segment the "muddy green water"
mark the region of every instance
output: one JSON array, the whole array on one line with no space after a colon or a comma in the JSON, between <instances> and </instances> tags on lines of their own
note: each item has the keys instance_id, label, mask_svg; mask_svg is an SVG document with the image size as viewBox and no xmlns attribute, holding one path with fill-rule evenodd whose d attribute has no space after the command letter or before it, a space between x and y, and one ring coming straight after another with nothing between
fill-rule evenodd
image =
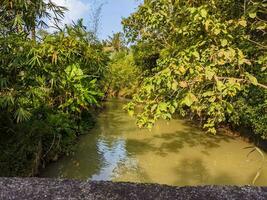
<instances>
[{"instance_id":1,"label":"muddy green water","mask_svg":"<svg viewBox=\"0 0 267 200\"><path fill-rule=\"evenodd\" d=\"M137 128L135 124L135 120L122 110L123 101L113 100L106 103L106 109L99 115L96 127L85 136L81 137L77 149L73 155L63 158L58 161L47 166L41 174L41 177L70 178L85 180L99 180L126 181L148 183L157 183L182 186L189 185L220 184L237 185L251 184L251 183L263 161L264 166L260 176L256 182L256 185L267 185L267 162L263 160L260 154L254 152L248 158L247 155L250 150L244 148L251 145L238 138L228 136L218 135L214 136L206 134L186 121L182 120L173 120L169 122L163 121L159 121L151 131Z\"/></svg>"}]
</instances>

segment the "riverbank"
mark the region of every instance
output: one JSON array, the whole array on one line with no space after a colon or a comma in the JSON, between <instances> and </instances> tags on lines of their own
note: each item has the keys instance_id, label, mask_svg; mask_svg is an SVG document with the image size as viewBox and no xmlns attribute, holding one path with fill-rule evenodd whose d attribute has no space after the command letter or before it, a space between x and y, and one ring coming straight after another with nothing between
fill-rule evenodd
<instances>
[{"instance_id":1,"label":"riverbank","mask_svg":"<svg viewBox=\"0 0 267 200\"><path fill-rule=\"evenodd\" d=\"M165 185L151 184L122 183L102 182L85 182L73 180L40 179L36 178L29 178L25 179L15 178L0 178L0 198L3 200L33 200L64 199L98 200L130 200L134 199L157 200L161 199L170 200L176 199L179 200L205 200L209 199L218 200L225 200L234 199L251 200L253 199L262 200L266 199L267 193L267 187L258 187L244 186L240 187L234 186L208 186L186 187L174 187Z\"/></svg>"},{"instance_id":2,"label":"riverbank","mask_svg":"<svg viewBox=\"0 0 267 200\"><path fill-rule=\"evenodd\" d=\"M40 120L30 121L22 125L20 124L13 124L13 132L6 132L6 134L0 134L0 148L1 152L0 159L0 176L18 177L28 177L35 176L39 174L40 169L45 168L49 163L57 161L60 158L69 155L74 152L77 146L80 136L87 134L95 125L97 115L99 111L94 109L94 112L84 112L79 126L67 119L58 118L56 115L53 120L49 121Z\"/></svg>"}]
</instances>

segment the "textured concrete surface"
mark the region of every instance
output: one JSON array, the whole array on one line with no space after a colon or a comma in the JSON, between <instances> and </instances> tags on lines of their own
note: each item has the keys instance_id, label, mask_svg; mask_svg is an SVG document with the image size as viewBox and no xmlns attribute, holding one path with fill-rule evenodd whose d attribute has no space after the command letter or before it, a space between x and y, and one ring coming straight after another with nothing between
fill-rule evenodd
<instances>
[{"instance_id":1,"label":"textured concrete surface","mask_svg":"<svg viewBox=\"0 0 267 200\"><path fill-rule=\"evenodd\" d=\"M150 184L121 183L103 182L86 182L71 180L39 179L40 178L0 178L0 199L3 200L32 200L30 199L39 200L46 200L50 199L61 200L77 200L75 199L88 200L133 200L137 199L148 200L166 199L175 200L218 200L228 199L253 200L263 200L267 199L267 188L261 187L252 187L246 186L242 187L230 186L212 186L190 187L173 187L164 185Z\"/></svg>"}]
</instances>

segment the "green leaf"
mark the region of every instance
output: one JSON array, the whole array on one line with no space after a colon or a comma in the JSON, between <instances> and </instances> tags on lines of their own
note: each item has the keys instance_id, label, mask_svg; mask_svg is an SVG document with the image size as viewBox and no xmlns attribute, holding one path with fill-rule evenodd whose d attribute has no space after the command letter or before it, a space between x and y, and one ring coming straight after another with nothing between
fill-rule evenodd
<instances>
[{"instance_id":1,"label":"green leaf","mask_svg":"<svg viewBox=\"0 0 267 200\"><path fill-rule=\"evenodd\" d=\"M262 24L258 26L255 28L258 30L263 30L267 28L267 24Z\"/></svg>"},{"instance_id":2,"label":"green leaf","mask_svg":"<svg viewBox=\"0 0 267 200\"><path fill-rule=\"evenodd\" d=\"M156 104L154 104L151 108L151 112L154 112L156 109L158 105Z\"/></svg>"},{"instance_id":3,"label":"green leaf","mask_svg":"<svg viewBox=\"0 0 267 200\"><path fill-rule=\"evenodd\" d=\"M197 101L197 98L193 93L189 92L186 96L183 101L183 103L189 107L195 102Z\"/></svg>"},{"instance_id":4,"label":"green leaf","mask_svg":"<svg viewBox=\"0 0 267 200\"><path fill-rule=\"evenodd\" d=\"M214 95L214 91L208 91L204 93L203 92L202 96L205 97L213 96Z\"/></svg>"},{"instance_id":5,"label":"green leaf","mask_svg":"<svg viewBox=\"0 0 267 200\"><path fill-rule=\"evenodd\" d=\"M257 78L252 75L248 73L246 73L246 76L253 85L258 85L258 81Z\"/></svg>"},{"instance_id":6,"label":"green leaf","mask_svg":"<svg viewBox=\"0 0 267 200\"><path fill-rule=\"evenodd\" d=\"M222 39L221 42L222 47L225 47L228 43L229 42L225 39Z\"/></svg>"},{"instance_id":7,"label":"green leaf","mask_svg":"<svg viewBox=\"0 0 267 200\"><path fill-rule=\"evenodd\" d=\"M172 115L173 114L174 114L176 110L174 106L170 106L169 109Z\"/></svg>"},{"instance_id":8,"label":"green leaf","mask_svg":"<svg viewBox=\"0 0 267 200\"><path fill-rule=\"evenodd\" d=\"M200 54L196 51L195 51L191 53L193 54L191 55L195 55L194 56L198 61L200 58Z\"/></svg>"},{"instance_id":9,"label":"green leaf","mask_svg":"<svg viewBox=\"0 0 267 200\"><path fill-rule=\"evenodd\" d=\"M131 117L132 116L134 115L134 111L133 110L129 110L128 113Z\"/></svg>"},{"instance_id":10,"label":"green leaf","mask_svg":"<svg viewBox=\"0 0 267 200\"><path fill-rule=\"evenodd\" d=\"M253 19L256 18L257 14L256 12L251 12L253 13L249 13L249 17Z\"/></svg>"},{"instance_id":11,"label":"green leaf","mask_svg":"<svg viewBox=\"0 0 267 200\"><path fill-rule=\"evenodd\" d=\"M165 102L161 102L163 103L160 103L158 107L160 111L167 111L167 104Z\"/></svg>"},{"instance_id":12,"label":"green leaf","mask_svg":"<svg viewBox=\"0 0 267 200\"><path fill-rule=\"evenodd\" d=\"M207 12L205 9L201 9L200 13L201 17L206 18L208 13Z\"/></svg>"},{"instance_id":13,"label":"green leaf","mask_svg":"<svg viewBox=\"0 0 267 200\"><path fill-rule=\"evenodd\" d=\"M22 108L18 108L20 109L17 109L15 113L14 114L14 115L18 124L20 122L26 121L31 117L31 113L28 111Z\"/></svg>"},{"instance_id":14,"label":"green leaf","mask_svg":"<svg viewBox=\"0 0 267 200\"><path fill-rule=\"evenodd\" d=\"M210 80L214 77L215 73L210 67L207 67L205 71L206 78L209 80Z\"/></svg>"},{"instance_id":15,"label":"green leaf","mask_svg":"<svg viewBox=\"0 0 267 200\"><path fill-rule=\"evenodd\" d=\"M14 19L13 25L14 27L17 26L22 26L23 22L22 16L20 15L16 15Z\"/></svg>"},{"instance_id":16,"label":"green leaf","mask_svg":"<svg viewBox=\"0 0 267 200\"><path fill-rule=\"evenodd\" d=\"M247 25L247 21L243 19L242 18L239 22L240 25L244 27L248 26Z\"/></svg>"},{"instance_id":17,"label":"green leaf","mask_svg":"<svg viewBox=\"0 0 267 200\"><path fill-rule=\"evenodd\" d=\"M217 83L217 87L218 91L221 91L225 89L225 86L222 81L217 81L216 85Z\"/></svg>"},{"instance_id":18,"label":"green leaf","mask_svg":"<svg viewBox=\"0 0 267 200\"><path fill-rule=\"evenodd\" d=\"M177 81L174 81L172 84L172 90L177 91L178 87L178 85Z\"/></svg>"},{"instance_id":19,"label":"green leaf","mask_svg":"<svg viewBox=\"0 0 267 200\"><path fill-rule=\"evenodd\" d=\"M164 119L166 119L170 120L172 117L170 113L165 113L163 116Z\"/></svg>"},{"instance_id":20,"label":"green leaf","mask_svg":"<svg viewBox=\"0 0 267 200\"><path fill-rule=\"evenodd\" d=\"M178 106L178 104L175 100L172 104L174 108L177 108Z\"/></svg>"},{"instance_id":21,"label":"green leaf","mask_svg":"<svg viewBox=\"0 0 267 200\"><path fill-rule=\"evenodd\" d=\"M219 35L221 31L220 29L216 28L214 31L215 36L216 35Z\"/></svg>"},{"instance_id":22,"label":"green leaf","mask_svg":"<svg viewBox=\"0 0 267 200\"><path fill-rule=\"evenodd\" d=\"M227 111L229 114L233 113L234 109L234 108L232 104L227 102L226 105Z\"/></svg>"}]
</instances>

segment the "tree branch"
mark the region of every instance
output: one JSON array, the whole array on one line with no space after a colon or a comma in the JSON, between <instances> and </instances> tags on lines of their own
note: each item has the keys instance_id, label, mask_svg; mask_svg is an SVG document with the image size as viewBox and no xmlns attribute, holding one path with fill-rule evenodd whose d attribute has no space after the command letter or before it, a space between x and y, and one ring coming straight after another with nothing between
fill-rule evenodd
<instances>
[{"instance_id":1,"label":"tree branch","mask_svg":"<svg viewBox=\"0 0 267 200\"><path fill-rule=\"evenodd\" d=\"M249 41L265 49L267 49L267 46L265 46L257 42L250 39L246 39Z\"/></svg>"},{"instance_id":2,"label":"tree branch","mask_svg":"<svg viewBox=\"0 0 267 200\"><path fill-rule=\"evenodd\" d=\"M240 78L225 77L217 77L216 75L215 79L222 80L226 80L233 79L238 82L247 82L251 83L249 80ZM267 89L267 85L261 84L262 83L257 83L257 86L259 86L265 89Z\"/></svg>"}]
</instances>

